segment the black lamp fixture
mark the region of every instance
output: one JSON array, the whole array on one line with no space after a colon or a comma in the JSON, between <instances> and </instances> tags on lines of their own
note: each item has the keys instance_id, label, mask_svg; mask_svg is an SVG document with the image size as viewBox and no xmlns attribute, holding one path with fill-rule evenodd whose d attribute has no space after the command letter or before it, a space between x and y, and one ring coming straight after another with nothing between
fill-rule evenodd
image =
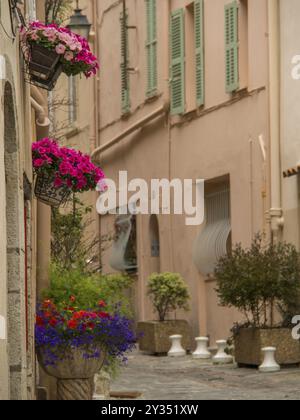
<instances>
[{"instance_id":1,"label":"black lamp fixture","mask_svg":"<svg viewBox=\"0 0 300 420\"><path fill-rule=\"evenodd\" d=\"M87 16L82 14L82 9L80 9L79 4L79 0L76 0L76 9L74 10L74 14L71 16L70 21L68 28L73 32L87 39L89 38L91 27L92 26L88 20Z\"/></svg>"}]
</instances>

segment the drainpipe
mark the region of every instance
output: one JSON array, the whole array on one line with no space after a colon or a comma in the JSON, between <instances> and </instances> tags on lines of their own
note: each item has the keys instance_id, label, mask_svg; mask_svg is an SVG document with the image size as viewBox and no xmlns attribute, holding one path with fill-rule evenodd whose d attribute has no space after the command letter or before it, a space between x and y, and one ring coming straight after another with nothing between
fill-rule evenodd
<instances>
[{"instance_id":1,"label":"drainpipe","mask_svg":"<svg viewBox=\"0 0 300 420\"><path fill-rule=\"evenodd\" d=\"M280 22L279 18L280 12L279 0L268 0L269 30L269 91L270 113L270 138L271 160L271 204L270 215L272 240L276 243L280 241L284 224L282 205L281 176L281 160L280 127L280 91L281 85L280 74Z\"/></svg>"},{"instance_id":2,"label":"drainpipe","mask_svg":"<svg viewBox=\"0 0 300 420\"><path fill-rule=\"evenodd\" d=\"M93 152L91 157L93 161L97 161L100 154L106 151L111 148L122 140L126 137L139 129L143 127L148 123L160 116L167 113L169 109L169 104L165 104L160 106L157 110L151 113L147 116L139 120L134 124L130 126L125 130L116 136L105 144L99 147Z\"/></svg>"},{"instance_id":3,"label":"drainpipe","mask_svg":"<svg viewBox=\"0 0 300 420\"><path fill-rule=\"evenodd\" d=\"M36 128L37 140L40 140L45 137L48 137L49 133L50 121L48 117L48 106L45 99L36 87L32 86L31 89L31 104L34 109L36 113Z\"/></svg>"},{"instance_id":4,"label":"drainpipe","mask_svg":"<svg viewBox=\"0 0 300 420\"><path fill-rule=\"evenodd\" d=\"M49 270L51 253L51 249L50 245L51 241L51 211L50 207L38 201L37 204L37 296L41 297L41 291L49 286ZM50 121L48 117L48 107L47 100L36 87L32 86L31 89L31 104L36 114L36 128L37 140L41 140L41 139L49 136Z\"/></svg>"}]
</instances>

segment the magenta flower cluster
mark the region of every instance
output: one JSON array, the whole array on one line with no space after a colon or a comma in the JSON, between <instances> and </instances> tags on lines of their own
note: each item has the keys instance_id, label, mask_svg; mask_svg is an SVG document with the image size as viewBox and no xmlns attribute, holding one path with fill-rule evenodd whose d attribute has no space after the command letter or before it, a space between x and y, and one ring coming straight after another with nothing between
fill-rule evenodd
<instances>
[{"instance_id":1,"label":"magenta flower cluster","mask_svg":"<svg viewBox=\"0 0 300 420\"><path fill-rule=\"evenodd\" d=\"M66 186L74 192L81 192L95 189L97 185L101 186L102 190L105 190L105 184L104 180L105 176L102 170L93 164L89 156L84 154L79 151L65 147L60 147L56 141L52 139L46 138L37 142L32 145L33 164L34 171L36 175L45 176L53 180L55 188Z\"/></svg>"},{"instance_id":2,"label":"magenta flower cluster","mask_svg":"<svg viewBox=\"0 0 300 420\"><path fill-rule=\"evenodd\" d=\"M99 68L99 64L96 56L91 51L88 41L79 35L72 32L67 28L59 26L55 24L50 24L46 25L38 21L29 23L29 27L23 27L21 30L21 41L29 46L35 43L55 52L60 55L64 73L65 73L69 76L84 73L87 78L96 74Z\"/></svg>"}]
</instances>

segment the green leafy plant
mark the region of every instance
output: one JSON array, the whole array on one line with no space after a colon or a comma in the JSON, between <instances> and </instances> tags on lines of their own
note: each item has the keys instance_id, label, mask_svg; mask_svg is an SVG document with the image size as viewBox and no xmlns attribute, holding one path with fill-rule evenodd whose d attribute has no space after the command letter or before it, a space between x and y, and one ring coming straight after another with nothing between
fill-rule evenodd
<instances>
[{"instance_id":1,"label":"green leafy plant","mask_svg":"<svg viewBox=\"0 0 300 420\"><path fill-rule=\"evenodd\" d=\"M129 276L120 274L102 275L94 273L85 272L78 268L69 270L53 263L51 267L50 278L50 285L49 289L45 290L42 295L44 302L52 302L55 306L57 311L67 314L70 317L75 316L79 313L92 310L97 307L109 314L124 317L124 319L133 320L133 316L132 303L130 297L130 291L135 281ZM108 353L103 369L113 378L117 376L123 364L123 360Z\"/></svg>"},{"instance_id":2,"label":"green leafy plant","mask_svg":"<svg viewBox=\"0 0 300 420\"><path fill-rule=\"evenodd\" d=\"M51 300L60 311L71 305L72 296L76 296L76 306L83 310L88 310L93 308L97 305L99 301L104 301L108 312L113 313L118 307L118 312L127 317L132 318L132 307L128 292L133 285L134 280L128 276L119 274L110 275L104 276L105 275L83 273L81 270L67 270L53 264L51 268L50 279L50 289L43 291L43 298Z\"/></svg>"},{"instance_id":3,"label":"green leafy plant","mask_svg":"<svg viewBox=\"0 0 300 420\"><path fill-rule=\"evenodd\" d=\"M189 310L188 302L190 298L187 286L184 280L179 274L173 273L164 273L160 274L154 274L150 276L148 286L148 294L152 301L153 305L159 316L160 322L164 322L166 317L169 312L179 309Z\"/></svg>"},{"instance_id":4,"label":"green leafy plant","mask_svg":"<svg viewBox=\"0 0 300 420\"><path fill-rule=\"evenodd\" d=\"M100 255L109 245L112 239L113 235L105 235L100 238L95 235L88 234L88 229L94 220L89 216L92 212L92 208L83 204L74 193L69 203L69 206L63 211L56 208L52 208L52 222L51 226L52 230L51 251L52 261L58 266L65 270L79 270L83 272L100 272L102 268Z\"/></svg>"},{"instance_id":5,"label":"green leafy plant","mask_svg":"<svg viewBox=\"0 0 300 420\"><path fill-rule=\"evenodd\" d=\"M234 307L244 314L248 326L259 328L275 327L275 312L276 308L281 311L283 318L282 324L286 324L289 316L289 312L299 299L300 289L300 259L296 248L290 244L282 243L265 245L262 237L258 234L249 249L244 249L241 245L237 245L230 254L220 259L215 270L215 275L218 285L217 290L221 305L225 307Z\"/></svg>"}]
</instances>

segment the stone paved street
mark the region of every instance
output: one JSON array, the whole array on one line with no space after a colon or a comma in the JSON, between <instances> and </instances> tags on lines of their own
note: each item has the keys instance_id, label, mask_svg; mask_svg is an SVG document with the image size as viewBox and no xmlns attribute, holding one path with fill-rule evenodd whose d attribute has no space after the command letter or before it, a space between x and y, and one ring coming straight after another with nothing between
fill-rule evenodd
<instances>
[{"instance_id":1,"label":"stone paved street","mask_svg":"<svg viewBox=\"0 0 300 420\"><path fill-rule=\"evenodd\" d=\"M178 359L171 359L164 357L153 357L136 352L129 356L128 366L124 368L121 375L112 385L112 392L122 392L137 391L143 393L140 399L151 400L300 400L300 369L287 369L275 374L260 374L257 370L247 369L238 369L234 367L218 367L205 363L193 360L191 356Z\"/></svg>"}]
</instances>

